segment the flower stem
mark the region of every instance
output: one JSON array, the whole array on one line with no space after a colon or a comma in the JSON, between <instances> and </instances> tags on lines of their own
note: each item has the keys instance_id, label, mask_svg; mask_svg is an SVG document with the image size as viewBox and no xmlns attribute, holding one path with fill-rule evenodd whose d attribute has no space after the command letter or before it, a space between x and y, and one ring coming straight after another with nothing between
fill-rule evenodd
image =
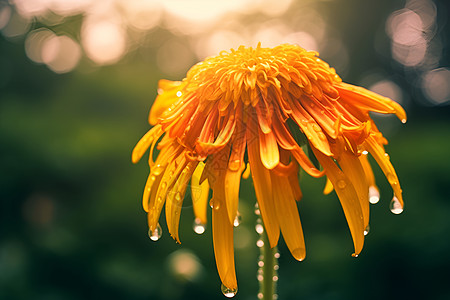
<instances>
[{"instance_id":1,"label":"flower stem","mask_svg":"<svg viewBox=\"0 0 450 300\"><path fill-rule=\"evenodd\" d=\"M276 285L278 278L277 274L278 266L278 260L279 254L277 250L277 247L271 248L267 235L264 229L257 232L260 234L260 238L257 244L260 249L260 255L258 263L259 268L257 277L260 284L260 289L258 295L258 299L266 300L270 300L277 299L278 295L276 293ZM258 224L262 224L259 216L258 218Z\"/></svg>"}]
</instances>

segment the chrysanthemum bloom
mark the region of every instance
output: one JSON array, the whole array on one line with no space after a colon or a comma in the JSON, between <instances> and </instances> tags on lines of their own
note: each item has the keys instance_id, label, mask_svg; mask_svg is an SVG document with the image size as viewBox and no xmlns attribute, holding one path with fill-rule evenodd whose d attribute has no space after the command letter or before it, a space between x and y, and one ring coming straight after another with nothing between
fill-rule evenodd
<instances>
[{"instance_id":1,"label":"chrysanthemum bloom","mask_svg":"<svg viewBox=\"0 0 450 300\"><path fill-rule=\"evenodd\" d=\"M155 126L137 143L132 155L133 162L138 162L149 147L150 172L143 195L143 208L147 211L150 232L156 235L160 229L158 222L164 203L168 229L173 238L179 243L178 229L182 204L187 186L191 186L193 207L198 222L205 224L209 189L212 188L212 226L214 250L218 272L223 284L231 290L237 289L235 271L233 241L233 224L238 212L240 179L251 173L257 200L270 246L276 246L281 232L293 257L298 260L305 259L305 244L296 202L303 198L299 183L299 168L314 177L327 176L326 193L336 190L349 226L354 245L354 255L358 255L363 247L365 230L369 221L369 197L374 203L379 195L367 154L371 154L386 176L394 191L393 206L397 214L403 207L402 193L396 173L383 146L387 141L378 130L368 112L395 114L402 122L406 122L406 115L400 104L360 87L344 83L329 65L317 57L317 53L305 50L298 46L285 44L272 48L249 48L243 47L208 58L192 67L183 81L160 80L158 94L149 116L149 123ZM160 153L153 161L155 144Z\"/></svg>"}]
</instances>

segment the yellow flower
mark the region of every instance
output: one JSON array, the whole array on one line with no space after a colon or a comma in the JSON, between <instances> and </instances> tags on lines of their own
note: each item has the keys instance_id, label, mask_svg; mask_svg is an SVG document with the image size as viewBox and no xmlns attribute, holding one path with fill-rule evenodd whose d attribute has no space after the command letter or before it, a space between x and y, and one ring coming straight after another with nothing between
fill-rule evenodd
<instances>
[{"instance_id":1,"label":"yellow flower","mask_svg":"<svg viewBox=\"0 0 450 300\"><path fill-rule=\"evenodd\" d=\"M401 212L403 205L401 190L396 173L383 146L387 142L369 116L369 111L388 114L394 113L402 122L406 122L406 115L400 104L360 87L344 83L329 65L317 57L317 53L305 50L298 46L285 44L272 48L249 48L243 47L211 57L193 66L182 81L160 80L158 94L149 116L149 123L155 126L137 143L132 155L133 162L137 162L150 147L150 172L143 195L143 207L148 213L148 222L151 233L160 230L158 222L164 202L168 229L173 238L179 243L178 229L182 204L186 189L190 185L192 192L192 200L197 222L205 225L209 190L211 186L212 227L214 250L218 272L223 284L231 290L237 289L235 271L233 241L233 224L238 212L240 178L249 176L250 170L263 222L271 247L276 246L281 232L294 259L303 260L305 256L304 239L296 202L302 197L299 181L299 167L313 177L327 176L325 194L335 190L339 198L352 235L356 256L362 250L365 230L369 221L369 202L376 202L379 196L367 153L372 155L385 174L394 191L394 212ZM160 153L153 161L155 144Z\"/></svg>"}]
</instances>

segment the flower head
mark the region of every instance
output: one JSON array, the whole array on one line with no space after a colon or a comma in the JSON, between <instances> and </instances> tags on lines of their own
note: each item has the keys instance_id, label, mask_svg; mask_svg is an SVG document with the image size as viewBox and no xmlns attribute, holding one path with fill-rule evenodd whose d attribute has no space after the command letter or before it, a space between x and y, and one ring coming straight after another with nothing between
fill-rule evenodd
<instances>
[{"instance_id":1,"label":"flower head","mask_svg":"<svg viewBox=\"0 0 450 300\"><path fill-rule=\"evenodd\" d=\"M280 231L294 259L301 260L305 257L304 239L296 202L303 198L299 183L299 168L314 177L327 176L325 194L335 190L340 200L354 243L354 255L358 255L363 247L365 230L369 221L369 202L376 202L378 195L373 173L367 157L369 152L383 171L394 191L394 204L399 212L403 206L402 193L396 173L383 147L387 142L369 115L370 111L396 115L402 122L406 122L406 113L396 102L360 87L344 83L329 65L317 57L317 53L305 50L298 46L285 44L272 48L249 48L243 47L211 57L193 66L182 81L160 80L158 94L149 116L149 123L155 126L137 143L132 155L133 162L137 162L150 147L150 173L144 190L143 205L147 212L150 232L157 230L159 217L164 203L168 229L173 238L179 242L178 229L182 202L189 183L194 210L198 224L205 224L209 189L212 189L211 207L214 250L219 276L226 287L233 289L237 287L234 263L233 236L233 224L238 212L240 179L251 174L264 226L271 246L277 246ZM160 152L153 161L155 145Z\"/></svg>"}]
</instances>

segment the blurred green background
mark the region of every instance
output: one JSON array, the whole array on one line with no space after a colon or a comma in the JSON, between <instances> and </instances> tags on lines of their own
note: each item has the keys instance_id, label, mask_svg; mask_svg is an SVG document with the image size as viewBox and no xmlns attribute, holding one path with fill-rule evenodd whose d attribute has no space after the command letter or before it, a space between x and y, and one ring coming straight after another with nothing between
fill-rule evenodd
<instances>
[{"instance_id":1,"label":"blurred green background","mask_svg":"<svg viewBox=\"0 0 450 300\"><path fill-rule=\"evenodd\" d=\"M70 1L18 0L0 3L0 299L223 299L214 260L210 227L202 236L192 231L193 214L189 199L185 200L181 221L181 245L177 245L168 235L162 218L163 236L157 243L147 237L146 215L141 206L141 195L148 171L147 163L132 165L130 156L133 146L148 129L147 114L155 97L158 79L181 79L190 66L205 57L241 44L271 46L284 42L298 43L306 48L318 50L346 82L362 85L402 103L410 117L405 125L393 117L373 116L390 142L387 148L401 181L407 207L401 215L394 215L388 210L392 192L379 169L375 169L381 193L380 203L371 206L371 227L361 256L352 259L352 240L336 195L322 196L324 181L301 175L304 197L299 206L307 247L307 260L298 263L291 257L284 243L280 242L279 299L449 299L450 239L450 161L448 157L450 146L449 4L445 1L375 1L343 0L325 1L255 0L220 2L208 1ZM236 261L239 289L236 299L256 299L258 284L256 279L258 250L253 207L255 201L251 180L242 185L240 206L243 222L236 230Z\"/></svg>"}]
</instances>

